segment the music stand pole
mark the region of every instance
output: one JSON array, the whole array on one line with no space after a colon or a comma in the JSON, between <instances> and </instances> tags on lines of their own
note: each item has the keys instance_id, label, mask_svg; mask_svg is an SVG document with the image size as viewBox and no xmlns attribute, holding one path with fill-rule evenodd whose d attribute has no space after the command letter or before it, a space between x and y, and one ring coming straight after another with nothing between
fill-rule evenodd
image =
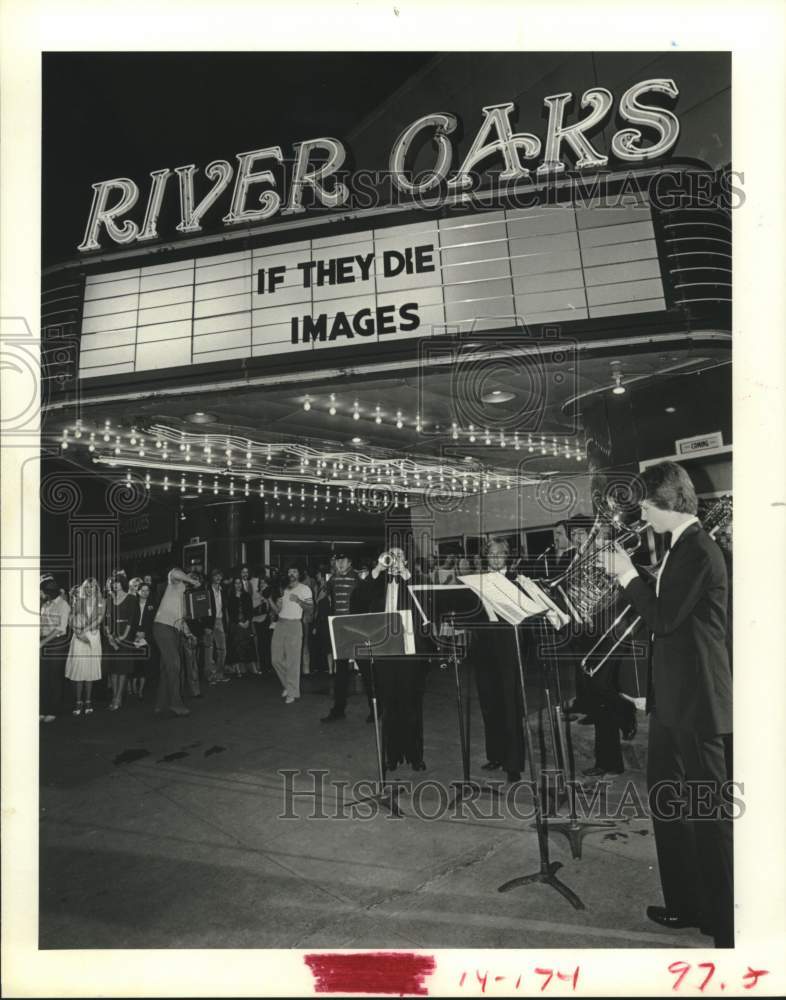
<instances>
[{"instance_id":1,"label":"music stand pole","mask_svg":"<svg viewBox=\"0 0 786 1000\"><path fill-rule=\"evenodd\" d=\"M460 674L460 665L455 637L454 616L449 616L449 622L452 629L451 654L450 658L453 665L457 696L457 711L459 730L462 761L463 778L461 782L453 782L456 791L449 805L454 806L468 797L473 801L477 798L485 795L492 796L499 796L499 790L487 786L478 784L472 781L470 771L470 694L468 689L466 701L463 696L463 687Z\"/></svg>"},{"instance_id":2,"label":"music stand pole","mask_svg":"<svg viewBox=\"0 0 786 1000\"><path fill-rule=\"evenodd\" d=\"M543 813L536 771L534 752L534 744L529 720L522 655L518 626L513 625L522 699L525 747L529 762L540 862L539 871L510 879L497 888L499 892L506 892L519 886L534 883L541 883L549 885L556 890L578 910L586 909L583 903L574 892L556 877L555 872L562 867L561 862L550 862L549 855L547 822Z\"/></svg>"},{"instance_id":3,"label":"music stand pole","mask_svg":"<svg viewBox=\"0 0 786 1000\"><path fill-rule=\"evenodd\" d=\"M569 730L565 722L565 711L559 704L554 708L557 732L561 752L562 762L561 772L566 782L569 807L569 815L568 820L552 821L549 831L564 834L569 843L573 859L581 859L583 839L587 834L595 830L615 828L617 824L612 821L579 821L577 817L576 798L575 757L572 751L572 741L570 741ZM556 674L556 665L552 669Z\"/></svg>"},{"instance_id":4,"label":"music stand pole","mask_svg":"<svg viewBox=\"0 0 786 1000\"><path fill-rule=\"evenodd\" d=\"M369 801L376 801L390 809L391 813L396 817L400 817L404 815L398 804L397 789L392 785L389 790L389 795L385 793L386 775L383 759L382 746L376 689L375 672L372 646L370 640L366 639L365 644L368 652L370 685L375 736L378 772L378 786L379 790L376 794L353 800L352 804Z\"/></svg>"}]
</instances>

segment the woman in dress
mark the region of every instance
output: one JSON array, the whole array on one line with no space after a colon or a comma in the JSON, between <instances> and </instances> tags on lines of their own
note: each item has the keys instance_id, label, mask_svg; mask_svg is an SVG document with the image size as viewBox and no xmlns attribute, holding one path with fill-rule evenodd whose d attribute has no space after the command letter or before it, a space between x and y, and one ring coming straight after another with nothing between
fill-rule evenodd
<instances>
[{"instance_id":1,"label":"woman in dress","mask_svg":"<svg viewBox=\"0 0 786 1000\"><path fill-rule=\"evenodd\" d=\"M120 708L127 677L134 673L135 663L132 628L135 628L138 617L138 603L136 597L128 593L128 579L123 573L117 573L110 580L110 592L107 602L104 629L109 648L107 655L108 674L112 698L109 710L114 712Z\"/></svg>"},{"instance_id":2,"label":"woman in dress","mask_svg":"<svg viewBox=\"0 0 786 1000\"><path fill-rule=\"evenodd\" d=\"M314 619L312 626L314 653L312 657L317 672L322 672L327 668L327 673L334 674L334 665L330 642L329 625L328 618L332 614L328 581L328 575L325 567L321 567L317 570L316 579L317 584Z\"/></svg>"},{"instance_id":3,"label":"woman in dress","mask_svg":"<svg viewBox=\"0 0 786 1000\"><path fill-rule=\"evenodd\" d=\"M92 714L93 710L91 699L92 683L101 679L102 648L101 643L101 626L105 613L105 602L102 598L97 580L91 577L71 591L71 622L73 633L66 663L65 676L74 683L76 699L73 715ZM85 696L82 700L83 689Z\"/></svg>"},{"instance_id":4,"label":"woman in dress","mask_svg":"<svg viewBox=\"0 0 786 1000\"><path fill-rule=\"evenodd\" d=\"M227 606L229 625L229 637L227 657L227 672L237 677L246 672L254 672L255 652L254 639L251 622L253 614L251 596L243 590L243 580L238 576L233 581L233 588L228 597Z\"/></svg>"},{"instance_id":5,"label":"woman in dress","mask_svg":"<svg viewBox=\"0 0 786 1000\"><path fill-rule=\"evenodd\" d=\"M48 723L54 721L61 706L65 662L68 650L67 632L71 609L68 602L63 596L60 588L52 576L43 576L40 582L41 607L40 612L40 711L39 720Z\"/></svg>"}]
</instances>

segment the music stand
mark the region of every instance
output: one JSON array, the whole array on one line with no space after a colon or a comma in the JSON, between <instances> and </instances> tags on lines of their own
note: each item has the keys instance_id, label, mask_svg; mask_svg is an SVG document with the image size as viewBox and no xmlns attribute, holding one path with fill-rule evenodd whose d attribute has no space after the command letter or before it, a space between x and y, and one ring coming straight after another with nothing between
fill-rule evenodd
<instances>
[{"instance_id":1,"label":"music stand","mask_svg":"<svg viewBox=\"0 0 786 1000\"><path fill-rule=\"evenodd\" d=\"M421 625L434 627L437 631L436 641L444 640L447 636L439 634L445 625L449 631L450 645L449 660L453 667L456 689L457 709L463 776L461 782L451 782L457 788L450 806L463 800L469 792L473 799L479 796L498 796L497 788L472 782L470 769L471 688L467 689L465 699L461 678L459 648L456 632L468 627L488 625L497 618L476 592L467 586L459 584L445 585L413 585L409 587L413 602L421 617Z\"/></svg>"},{"instance_id":2,"label":"music stand","mask_svg":"<svg viewBox=\"0 0 786 1000\"><path fill-rule=\"evenodd\" d=\"M519 626L523 623L540 624L552 611L541 603L539 608L533 612L533 606L537 603L531 594L525 594L521 588L501 574L496 573L487 575L496 579L484 581L482 577L466 577L462 578L486 600L490 601L493 611L513 628L518 671L522 700L522 718L525 752L529 762L540 864L539 871L510 879L497 888L499 892L506 892L523 885L538 883L549 885L561 894L575 909L582 910L586 907L576 893L558 879L555 874L563 865L559 862L552 862L549 857L548 826L539 791L540 782L536 769L533 738L529 718ZM500 592L502 597L501 604L490 596L492 591Z\"/></svg>"},{"instance_id":3,"label":"music stand","mask_svg":"<svg viewBox=\"0 0 786 1000\"><path fill-rule=\"evenodd\" d=\"M559 682L558 668L553 659L554 646L551 640L552 634L546 626L544 618L540 620L539 633L546 656L544 686L553 741L556 733L558 744L554 742L553 751L557 770L562 776L567 792L569 815L567 820L551 821L550 831L565 835L570 846L572 857L577 860L582 857L583 837L596 830L607 830L616 828L616 823L608 820L602 821L577 820L575 758L569 733L565 720L566 709ZM519 581L531 595L541 589L533 581L520 577ZM556 679L557 696L556 703L552 704L550 678ZM544 600L556 607L546 594L540 591ZM562 798L557 791L555 795L555 804ZM549 619L553 625L555 620Z\"/></svg>"},{"instance_id":4,"label":"music stand","mask_svg":"<svg viewBox=\"0 0 786 1000\"><path fill-rule=\"evenodd\" d=\"M395 785L386 781L386 772L382 750L374 664L374 653L388 657L413 655L415 651L411 611L388 612L330 616L328 622L334 659L369 660L370 690L374 723L378 776L378 792L353 802L377 801L389 808L392 814L398 818L404 815L398 804L398 791Z\"/></svg>"}]
</instances>

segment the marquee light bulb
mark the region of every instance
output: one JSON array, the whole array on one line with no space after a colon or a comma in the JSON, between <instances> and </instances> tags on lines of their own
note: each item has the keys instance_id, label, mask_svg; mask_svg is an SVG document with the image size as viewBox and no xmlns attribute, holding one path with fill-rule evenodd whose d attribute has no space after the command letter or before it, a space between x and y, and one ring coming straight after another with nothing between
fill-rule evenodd
<instances>
[{"instance_id":1,"label":"marquee light bulb","mask_svg":"<svg viewBox=\"0 0 786 1000\"><path fill-rule=\"evenodd\" d=\"M311 396L307 395L303 404L303 408L306 412L310 411L312 406L310 397Z\"/></svg>"}]
</instances>

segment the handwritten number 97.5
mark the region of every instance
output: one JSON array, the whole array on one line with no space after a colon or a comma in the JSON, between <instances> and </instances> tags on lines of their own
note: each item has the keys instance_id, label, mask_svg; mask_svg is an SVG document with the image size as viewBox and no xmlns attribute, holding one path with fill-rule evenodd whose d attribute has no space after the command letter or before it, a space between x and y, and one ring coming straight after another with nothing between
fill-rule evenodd
<instances>
[{"instance_id":1,"label":"handwritten number 97.5","mask_svg":"<svg viewBox=\"0 0 786 1000\"><path fill-rule=\"evenodd\" d=\"M679 990L693 966L683 961L675 961L668 966L669 971L677 977L671 987L673 992ZM690 988L695 988L703 992L711 981L716 971L716 966L710 962L696 964L696 969L706 970L700 983L692 982L686 985ZM743 976L742 989L751 990L756 986L760 977L768 975L768 970L756 970L748 966L747 971ZM726 989L726 983L719 984L721 990Z\"/></svg>"}]
</instances>

